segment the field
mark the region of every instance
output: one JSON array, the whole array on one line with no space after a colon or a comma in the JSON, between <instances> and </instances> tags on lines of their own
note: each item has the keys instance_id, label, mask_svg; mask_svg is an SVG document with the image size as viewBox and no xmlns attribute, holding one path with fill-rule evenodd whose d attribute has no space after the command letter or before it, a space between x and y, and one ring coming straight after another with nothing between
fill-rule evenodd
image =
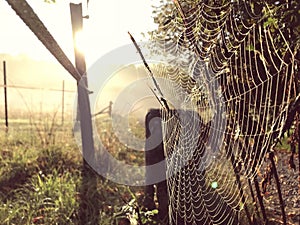
<instances>
[{"instance_id":1,"label":"field","mask_svg":"<svg viewBox=\"0 0 300 225\"><path fill-rule=\"evenodd\" d=\"M71 123L66 123L62 126L55 116L47 114L35 118L10 121L8 133L3 126L1 127L0 142L0 225L39 224L121 224L129 221L123 219L130 216L132 224L139 222L144 223L151 220L151 216L157 212L143 212L140 202L143 195L143 187L130 187L113 183L94 173L83 165L82 156L73 136ZM119 157L125 161L128 156L119 152ZM134 160L141 162L142 158Z\"/></svg>"},{"instance_id":2,"label":"field","mask_svg":"<svg viewBox=\"0 0 300 225\"><path fill-rule=\"evenodd\" d=\"M63 126L55 114L38 114L34 116L23 117L23 119L10 119L8 132L2 124L0 134L0 225L22 224L26 225L33 224L137 224L161 224L156 220L157 210L147 211L142 207L144 192L144 187L131 187L114 183L91 171L83 162L80 150L75 140L72 128L71 118L67 118ZM144 165L144 152L133 152L130 147L120 143L117 136L113 134L111 123L107 117L100 116L97 121L97 128L101 141L112 155L120 161L135 165ZM297 189L297 173L288 169L285 163L280 163L279 171L282 176L282 181L288 217L292 225L297 218L297 211L298 207L297 192L290 192ZM268 196L265 196L267 211L276 222L280 220L280 209L277 198L275 184L269 186ZM142 122L132 120L128 126L136 136L141 138L145 135ZM255 207L249 196L249 206L251 214L255 214ZM282 150L279 156L283 159L289 157ZM288 148L285 139L282 148ZM243 212L241 219L247 223ZM120 118L119 127L124 127ZM285 185L288 181L290 185Z\"/></svg>"}]
</instances>

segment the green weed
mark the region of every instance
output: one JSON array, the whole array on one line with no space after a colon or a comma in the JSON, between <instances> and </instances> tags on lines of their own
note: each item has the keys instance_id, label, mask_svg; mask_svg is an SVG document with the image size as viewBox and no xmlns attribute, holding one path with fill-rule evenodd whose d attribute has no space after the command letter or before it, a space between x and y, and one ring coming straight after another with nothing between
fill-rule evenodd
<instances>
[{"instance_id":1,"label":"green weed","mask_svg":"<svg viewBox=\"0 0 300 225\"><path fill-rule=\"evenodd\" d=\"M143 188L139 187L131 188L113 183L98 175L90 171L86 171L82 161L82 156L72 135L72 129L71 124L67 124L63 127L58 125L52 131L51 137L56 137L47 143L41 140L41 134L37 131L35 126L29 123L22 126L18 123L14 124L11 123L7 134L4 129L0 133L0 224L7 225L20 224L24 225L41 224L97 224L106 225L116 224L120 218L131 218L131 220L142 221L143 224L149 221L154 221L150 214L153 212L144 212L138 205L139 198L143 193ZM144 155L140 154L133 159L131 155L125 155L122 160L136 164L142 163ZM117 153L128 151L128 147L123 147L120 142L115 146L110 146L111 140L104 142L109 146L111 150ZM132 207L136 209L131 215L128 210ZM50 126L46 130L56 123L51 120ZM130 154L135 153L129 150Z\"/></svg>"}]
</instances>

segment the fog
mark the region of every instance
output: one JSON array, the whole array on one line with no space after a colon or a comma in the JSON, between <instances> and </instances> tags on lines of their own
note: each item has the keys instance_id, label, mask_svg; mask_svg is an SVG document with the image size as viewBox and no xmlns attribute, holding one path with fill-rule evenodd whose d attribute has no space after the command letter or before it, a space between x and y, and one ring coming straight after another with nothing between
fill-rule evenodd
<instances>
[{"instance_id":1,"label":"fog","mask_svg":"<svg viewBox=\"0 0 300 225\"><path fill-rule=\"evenodd\" d=\"M26 115L34 113L54 113L62 110L62 102L64 97L64 111L67 115L73 113L74 105L76 102L76 96L77 82L64 69L60 64L53 61L40 61L30 58L25 55L19 55L15 56L4 54L0 54L0 60L1 64L0 69L0 85L3 85L3 61L6 61L8 102L9 117L17 117L21 115ZM131 65L125 67L113 74L108 74L106 80L97 94L97 99L96 104L92 106L92 112L95 113L108 106L112 100L114 113L121 114L125 114L129 112L140 119L144 117L149 108L159 107L156 99L151 93L150 89L144 81L147 75L142 65L138 66ZM4 95L3 86L0 87L0 118L4 118ZM119 108L121 103L130 104L128 109ZM134 96L136 99L133 103L129 101L127 94ZM64 96L62 90L64 80ZM131 89L133 93L128 93ZM139 84L135 85L136 81Z\"/></svg>"}]
</instances>

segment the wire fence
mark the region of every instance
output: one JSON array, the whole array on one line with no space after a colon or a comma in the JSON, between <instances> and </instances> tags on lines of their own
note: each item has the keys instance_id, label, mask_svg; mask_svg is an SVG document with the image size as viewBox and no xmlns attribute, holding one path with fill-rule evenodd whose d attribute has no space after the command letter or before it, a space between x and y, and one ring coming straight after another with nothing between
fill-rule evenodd
<instances>
[{"instance_id":1,"label":"wire fence","mask_svg":"<svg viewBox=\"0 0 300 225\"><path fill-rule=\"evenodd\" d=\"M5 112L4 89L6 86L7 92L7 103L8 119L10 125L15 123L22 124L28 124L28 121L38 117L41 118L45 118L46 116L55 117L56 123L60 122L62 124L66 121L71 121L71 120L76 99L76 90L69 90L65 89L64 81L62 81L62 85L57 87L45 88L33 86L15 85L0 85L0 121L1 125L5 125Z\"/></svg>"}]
</instances>

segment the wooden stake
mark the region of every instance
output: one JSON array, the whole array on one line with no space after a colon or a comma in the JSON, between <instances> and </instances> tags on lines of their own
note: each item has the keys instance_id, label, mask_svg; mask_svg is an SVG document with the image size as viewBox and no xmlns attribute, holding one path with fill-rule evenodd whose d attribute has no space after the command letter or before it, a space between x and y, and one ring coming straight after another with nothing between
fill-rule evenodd
<instances>
[{"instance_id":1,"label":"wooden stake","mask_svg":"<svg viewBox=\"0 0 300 225\"><path fill-rule=\"evenodd\" d=\"M3 61L3 67L4 83L4 94L5 110L5 121L6 131L8 131L8 110L7 95L7 86L6 71L6 63L7 62Z\"/></svg>"}]
</instances>

